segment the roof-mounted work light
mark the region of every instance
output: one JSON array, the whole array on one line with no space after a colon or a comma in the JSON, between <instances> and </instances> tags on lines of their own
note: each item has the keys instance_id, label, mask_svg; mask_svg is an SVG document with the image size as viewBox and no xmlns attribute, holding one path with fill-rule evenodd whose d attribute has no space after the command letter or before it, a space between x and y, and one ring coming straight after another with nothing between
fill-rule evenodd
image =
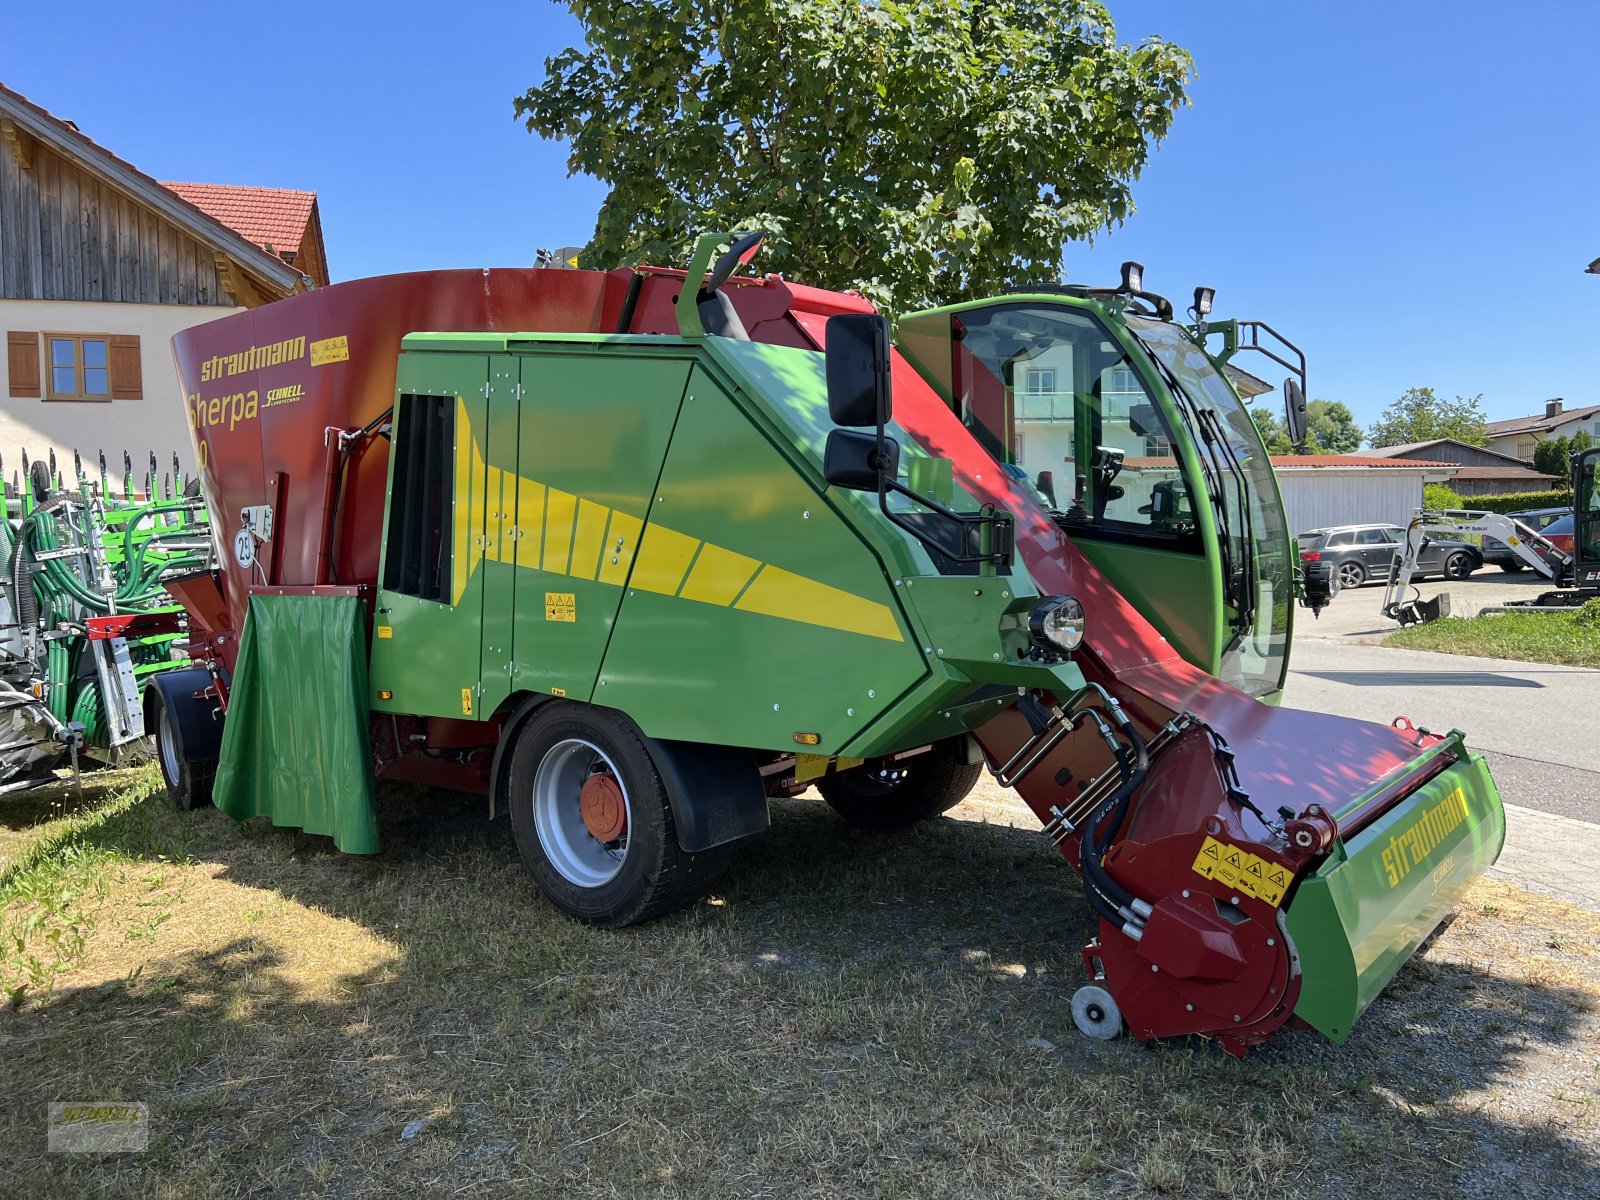
<instances>
[{"instance_id":1,"label":"roof-mounted work light","mask_svg":"<svg viewBox=\"0 0 1600 1200\"><path fill-rule=\"evenodd\" d=\"M1195 288L1193 306L1190 312L1198 319L1202 319L1211 313L1213 306L1215 292L1212 288L1200 286Z\"/></svg>"},{"instance_id":2,"label":"roof-mounted work light","mask_svg":"<svg viewBox=\"0 0 1600 1200\"><path fill-rule=\"evenodd\" d=\"M1120 291L1131 293L1137 293L1142 292L1142 264L1134 261L1127 261L1121 265L1121 284Z\"/></svg>"}]
</instances>

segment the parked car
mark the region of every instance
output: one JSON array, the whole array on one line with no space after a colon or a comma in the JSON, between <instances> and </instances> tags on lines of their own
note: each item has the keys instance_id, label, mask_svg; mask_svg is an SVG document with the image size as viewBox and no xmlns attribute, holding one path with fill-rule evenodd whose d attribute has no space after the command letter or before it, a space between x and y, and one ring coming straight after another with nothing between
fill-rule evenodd
<instances>
[{"instance_id":1,"label":"parked car","mask_svg":"<svg viewBox=\"0 0 1600 1200\"><path fill-rule=\"evenodd\" d=\"M1544 527L1541 532L1545 538L1568 555L1575 554L1575 516L1571 510L1567 510L1564 516Z\"/></svg>"},{"instance_id":2,"label":"parked car","mask_svg":"<svg viewBox=\"0 0 1600 1200\"><path fill-rule=\"evenodd\" d=\"M1494 538L1485 536L1482 540L1482 551L1484 562L1497 566L1508 573L1515 573L1525 569L1526 565L1506 544ZM1512 512L1505 515L1542 534L1548 527L1562 518L1572 516L1572 509L1565 507L1546 507Z\"/></svg>"},{"instance_id":3,"label":"parked car","mask_svg":"<svg viewBox=\"0 0 1600 1200\"><path fill-rule=\"evenodd\" d=\"M1336 527L1308 531L1298 536L1301 562L1325 561L1341 588L1354 588L1368 582L1387 579L1405 536L1404 531L1397 526L1373 524ZM1480 547L1467 542L1429 537L1421 550L1413 579L1434 575L1463 580L1484 564Z\"/></svg>"}]
</instances>

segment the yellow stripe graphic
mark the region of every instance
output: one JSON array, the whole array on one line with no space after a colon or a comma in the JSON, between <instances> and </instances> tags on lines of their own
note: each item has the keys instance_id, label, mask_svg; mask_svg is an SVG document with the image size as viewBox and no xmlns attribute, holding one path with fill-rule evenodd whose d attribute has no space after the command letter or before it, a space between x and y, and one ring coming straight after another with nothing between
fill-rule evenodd
<instances>
[{"instance_id":1,"label":"yellow stripe graphic","mask_svg":"<svg viewBox=\"0 0 1600 1200\"><path fill-rule=\"evenodd\" d=\"M895 641L904 640L892 610L882 604L767 564L736 604L735 609Z\"/></svg>"},{"instance_id":2,"label":"yellow stripe graphic","mask_svg":"<svg viewBox=\"0 0 1600 1200\"><path fill-rule=\"evenodd\" d=\"M666 595L676 595L699 544L699 540L653 523L645 531L639 557L630 581L631 587Z\"/></svg>"},{"instance_id":3,"label":"yellow stripe graphic","mask_svg":"<svg viewBox=\"0 0 1600 1200\"><path fill-rule=\"evenodd\" d=\"M679 595L683 598L714 605L729 606L761 566L760 561L708 543L704 545Z\"/></svg>"},{"instance_id":4,"label":"yellow stripe graphic","mask_svg":"<svg viewBox=\"0 0 1600 1200\"><path fill-rule=\"evenodd\" d=\"M464 400L457 398L455 470L456 490L453 516L452 603L459 605L471 576L483 559L658 594L893 641L904 640L893 608L652 522L647 527L641 518L487 464L472 432Z\"/></svg>"}]
</instances>

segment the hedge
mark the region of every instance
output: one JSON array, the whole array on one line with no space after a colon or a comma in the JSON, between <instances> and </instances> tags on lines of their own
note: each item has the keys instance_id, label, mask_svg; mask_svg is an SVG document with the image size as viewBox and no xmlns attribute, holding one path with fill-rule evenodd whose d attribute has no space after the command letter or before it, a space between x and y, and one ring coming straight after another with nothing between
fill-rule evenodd
<instances>
[{"instance_id":1,"label":"hedge","mask_svg":"<svg viewBox=\"0 0 1600 1200\"><path fill-rule=\"evenodd\" d=\"M1529 509L1557 507L1570 507L1573 502L1573 494L1569 489L1505 494L1471 495L1464 497L1464 507L1469 510L1494 512L1502 514Z\"/></svg>"}]
</instances>

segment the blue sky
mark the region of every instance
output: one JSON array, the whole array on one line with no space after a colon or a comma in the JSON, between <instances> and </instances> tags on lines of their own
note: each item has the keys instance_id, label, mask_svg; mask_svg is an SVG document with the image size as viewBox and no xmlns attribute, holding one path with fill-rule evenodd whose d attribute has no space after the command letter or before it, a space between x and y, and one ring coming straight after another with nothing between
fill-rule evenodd
<instances>
[{"instance_id":1,"label":"blue sky","mask_svg":"<svg viewBox=\"0 0 1600 1200\"><path fill-rule=\"evenodd\" d=\"M1218 314L1262 317L1305 348L1311 360L1312 395L1347 401L1365 425L1408 386L1483 396L1491 419L1541 410L1546 397L1600 404L1591 365L1600 315L1600 279L1581 272L1600 252L1592 81L1600 37L1600 6L1587 0L1537 0L1520 6L1443 0L1301 4L1109 0L1125 41L1159 33L1194 52L1198 74L1192 97L1134 191L1140 212L1095 245L1067 247L1067 276L1078 281L1113 280L1124 257L1145 263L1147 287L1184 299L1197 282L1218 288ZM530 263L536 247L585 242L604 191L593 180L565 178L565 147L529 136L512 117L511 99L542 76L542 59L578 38L576 23L556 4L308 4L291 1L271 6L61 3L16 6L0 49L0 79L156 177L317 189L335 279L411 269Z\"/></svg>"}]
</instances>

